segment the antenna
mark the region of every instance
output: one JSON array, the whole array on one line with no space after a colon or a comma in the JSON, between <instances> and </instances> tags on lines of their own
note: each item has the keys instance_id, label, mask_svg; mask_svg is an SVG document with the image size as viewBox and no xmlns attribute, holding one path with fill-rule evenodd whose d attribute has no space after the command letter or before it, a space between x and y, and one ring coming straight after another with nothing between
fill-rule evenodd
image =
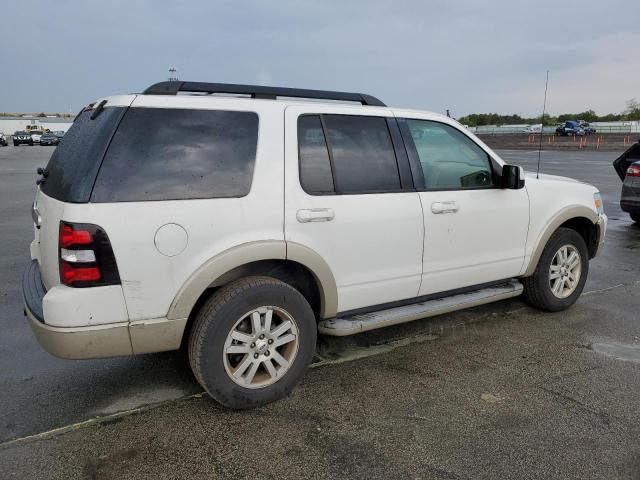
<instances>
[{"instance_id":1,"label":"antenna","mask_svg":"<svg viewBox=\"0 0 640 480\"><path fill-rule=\"evenodd\" d=\"M544 98L542 115L541 122L541 128L539 142L538 159L537 168L536 179L539 179L539 175L541 162L541 155L543 138L544 126L544 117L546 110L546 105L548 85L549 73L548 69L546 72L546 77Z\"/></svg>"}]
</instances>

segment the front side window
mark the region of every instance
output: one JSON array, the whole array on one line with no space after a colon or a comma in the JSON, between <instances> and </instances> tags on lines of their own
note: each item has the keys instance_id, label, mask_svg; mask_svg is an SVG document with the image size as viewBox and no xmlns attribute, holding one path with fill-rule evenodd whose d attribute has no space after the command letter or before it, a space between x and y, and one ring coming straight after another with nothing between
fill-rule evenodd
<instances>
[{"instance_id":1,"label":"front side window","mask_svg":"<svg viewBox=\"0 0 640 480\"><path fill-rule=\"evenodd\" d=\"M95 202L114 202L239 197L249 194L252 180L258 140L258 115L252 112L151 108L130 108L124 116L105 155L91 198Z\"/></svg>"},{"instance_id":2,"label":"front side window","mask_svg":"<svg viewBox=\"0 0 640 480\"><path fill-rule=\"evenodd\" d=\"M494 187L490 158L486 152L460 131L448 125L432 121L407 119L406 122L417 151L426 189L466 189L489 188Z\"/></svg>"},{"instance_id":3,"label":"front side window","mask_svg":"<svg viewBox=\"0 0 640 480\"><path fill-rule=\"evenodd\" d=\"M324 193L335 192L341 194L376 193L400 191L401 187L396 157L386 118L380 117L345 115L306 115L299 118L298 133L301 184L308 193Z\"/></svg>"}]
</instances>

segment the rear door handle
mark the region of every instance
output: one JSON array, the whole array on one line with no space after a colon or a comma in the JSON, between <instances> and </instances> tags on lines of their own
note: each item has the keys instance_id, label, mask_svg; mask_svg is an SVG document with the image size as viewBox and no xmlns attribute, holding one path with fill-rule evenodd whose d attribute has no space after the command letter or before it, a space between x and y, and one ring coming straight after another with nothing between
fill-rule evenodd
<instances>
[{"instance_id":1,"label":"rear door handle","mask_svg":"<svg viewBox=\"0 0 640 480\"><path fill-rule=\"evenodd\" d=\"M457 202L453 201L448 201L444 202L435 202L431 204L431 211L435 214L454 213L458 212L459 208Z\"/></svg>"},{"instance_id":2,"label":"rear door handle","mask_svg":"<svg viewBox=\"0 0 640 480\"><path fill-rule=\"evenodd\" d=\"M316 222L324 222L333 220L335 216L333 209L325 208L319 208L315 209L302 209L297 211L296 216L297 220L301 223Z\"/></svg>"}]
</instances>

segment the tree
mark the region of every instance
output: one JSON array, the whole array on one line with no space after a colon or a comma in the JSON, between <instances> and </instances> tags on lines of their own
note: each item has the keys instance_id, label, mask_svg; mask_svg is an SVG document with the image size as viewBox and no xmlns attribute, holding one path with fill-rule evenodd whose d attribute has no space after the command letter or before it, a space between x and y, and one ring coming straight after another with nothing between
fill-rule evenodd
<instances>
[{"instance_id":1,"label":"tree","mask_svg":"<svg viewBox=\"0 0 640 480\"><path fill-rule=\"evenodd\" d=\"M640 103L634 98L626 101L626 109L624 113L627 120L640 120Z\"/></svg>"}]
</instances>

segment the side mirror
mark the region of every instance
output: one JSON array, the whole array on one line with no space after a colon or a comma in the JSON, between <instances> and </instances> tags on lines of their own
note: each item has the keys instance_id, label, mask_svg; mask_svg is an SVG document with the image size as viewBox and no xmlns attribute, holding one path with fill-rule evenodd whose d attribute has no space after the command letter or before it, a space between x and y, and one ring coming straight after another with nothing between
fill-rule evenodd
<instances>
[{"instance_id":1,"label":"side mirror","mask_svg":"<svg viewBox=\"0 0 640 480\"><path fill-rule=\"evenodd\" d=\"M501 182L501 189L513 189L515 190L524 188L525 181L524 180L524 171L521 166L511 165L504 165L502 169Z\"/></svg>"}]
</instances>

